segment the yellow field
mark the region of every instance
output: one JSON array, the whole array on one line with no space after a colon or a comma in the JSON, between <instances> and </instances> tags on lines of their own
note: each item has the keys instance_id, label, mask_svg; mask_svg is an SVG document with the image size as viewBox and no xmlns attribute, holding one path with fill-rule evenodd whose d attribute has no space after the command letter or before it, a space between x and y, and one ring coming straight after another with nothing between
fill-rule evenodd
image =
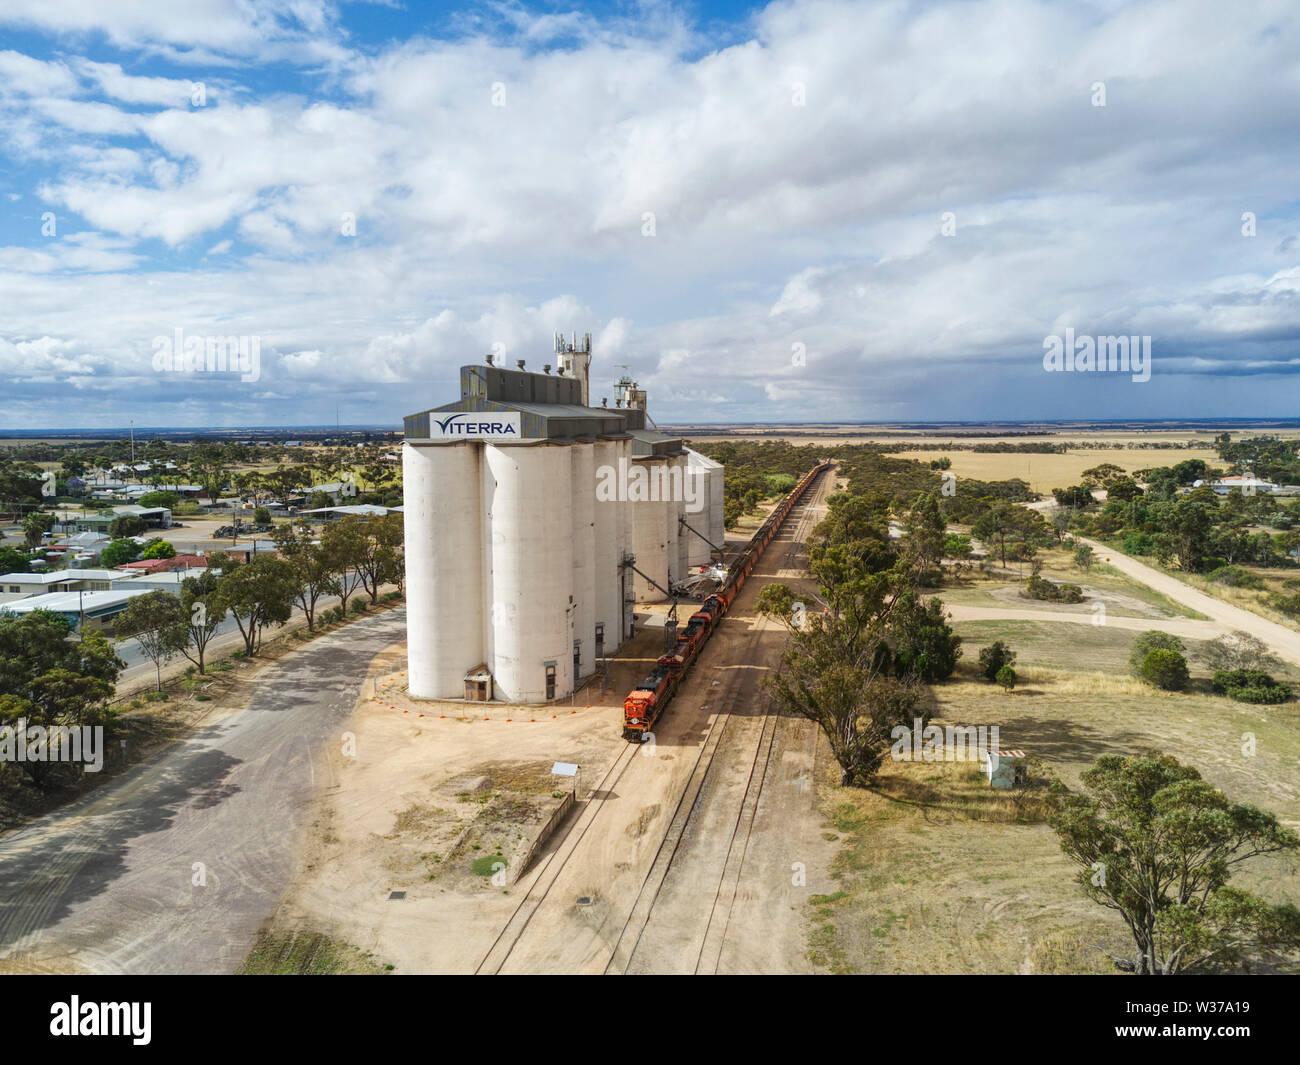
<instances>
[{"instance_id":1,"label":"yellow field","mask_svg":"<svg viewBox=\"0 0 1300 1065\"><path fill-rule=\"evenodd\" d=\"M1042 493L1079 483L1085 470L1108 462L1129 471L1158 466L1169 466L1191 459L1202 459L1212 466L1219 461L1213 449L1161 450L1116 449L1071 451L1064 454L1019 454L960 451L912 451L899 453L898 457L915 459L924 463L946 456L951 459L951 470L957 477L993 481L1017 477L1027 482L1033 490Z\"/></svg>"}]
</instances>

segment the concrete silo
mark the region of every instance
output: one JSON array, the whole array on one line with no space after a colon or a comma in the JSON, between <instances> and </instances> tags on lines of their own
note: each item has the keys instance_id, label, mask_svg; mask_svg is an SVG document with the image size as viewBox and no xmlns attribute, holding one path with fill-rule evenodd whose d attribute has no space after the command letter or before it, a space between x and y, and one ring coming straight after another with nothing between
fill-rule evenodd
<instances>
[{"instance_id":1,"label":"concrete silo","mask_svg":"<svg viewBox=\"0 0 1300 1065\"><path fill-rule=\"evenodd\" d=\"M459 400L406 417L404 449L409 684L412 696L443 699L491 699L535 703L565 699L596 669L598 657L614 653L630 634L633 600L661 601L665 593L637 576L625 563L632 561L662 587L685 576L690 541L677 520L685 511L684 471L688 460L679 437L646 428L645 393L634 385L612 406L588 407L590 336L581 342L556 340L556 374L505 369L494 365L461 367Z\"/></svg>"},{"instance_id":2,"label":"concrete silo","mask_svg":"<svg viewBox=\"0 0 1300 1065\"><path fill-rule=\"evenodd\" d=\"M407 587L420 590L408 599L408 642L422 650L409 661L410 693L423 698L460 698L464 692L463 680L466 670L482 660L483 596L480 559L483 546L478 468L479 449L473 444L452 444L441 447L419 447L406 443L403 448L405 555Z\"/></svg>"},{"instance_id":3,"label":"concrete silo","mask_svg":"<svg viewBox=\"0 0 1300 1065\"><path fill-rule=\"evenodd\" d=\"M541 444L534 446L484 446L484 456L493 484L486 503L492 546L490 605L493 635L493 677L499 698L513 702L540 702L574 690L573 647L575 624L572 527L570 513L572 461L567 447Z\"/></svg>"},{"instance_id":4,"label":"concrete silo","mask_svg":"<svg viewBox=\"0 0 1300 1065\"><path fill-rule=\"evenodd\" d=\"M709 563L713 554L711 544L721 548L725 546L725 530L723 526L723 469L722 465L688 448L686 452L691 501L687 506L686 520L700 535L688 530L687 537L689 566L697 566Z\"/></svg>"},{"instance_id":5,"label":"concrete silo","mask_svg":"<svg viewBox=\"0 0 1300 1065\"><path fill-rule=\"evenodd\" d=\"M574 602L574 639L577 645L577 678L589 675L595 670L596 576L595 519L595 443L580 443L568 446L571 463L571 529L569 537L572 557L572 591Z\"/></svg>"}]
</instances>

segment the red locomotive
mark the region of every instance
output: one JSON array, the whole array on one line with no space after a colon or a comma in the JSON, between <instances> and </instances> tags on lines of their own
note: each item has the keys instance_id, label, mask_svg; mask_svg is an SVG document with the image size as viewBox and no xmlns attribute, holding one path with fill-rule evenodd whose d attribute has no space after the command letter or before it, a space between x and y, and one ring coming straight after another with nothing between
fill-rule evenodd
<instances>
[{"instance_id":1,"label":"red locomotive","mask_svg":"<svg viewBox=\"0 0 1300 1065\"><path fill-rule=\"evenodd\" d=\"M830 463L823 461L804 475L792 491L772 512L729 568L727 578L721 590L705 599L699 610L692 614L685 629L679 634L673 649L659 658L655 669L626 696L623 737L640 743L662 714L691 665L739 592L764 550L781 526L791 510Z\"/></svg>"}]
</instances>

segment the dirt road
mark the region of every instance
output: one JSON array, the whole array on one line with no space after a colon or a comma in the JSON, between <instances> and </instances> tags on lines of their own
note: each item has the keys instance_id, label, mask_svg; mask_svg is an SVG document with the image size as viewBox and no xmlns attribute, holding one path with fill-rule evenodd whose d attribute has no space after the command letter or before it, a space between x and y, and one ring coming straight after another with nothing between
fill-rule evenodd
<instances>
[{"instance_id":1,"label":"dirt road","mask_svg":"<svg viewBox=\"0 0 1300 1065\"><path fill-rule=\"evenodd\" d=\"M311 797L336 779L340 736L355 706L366 671L375 655L403 635L406 614L399 608L328 634L264 669L248 707L213 721L184 741L71 805L0 840L0 967L120 973L221 973L236 969L292 876L294 847Z\"/></svg>"},{"instance_id":2,"label":"dirt road","mask_svg":"<svg viewBox=\"0 0 1300 1065\"><path fill-rule=\"evenodd\" d=\"M1225 631L1242 630L1249 632L1267 644L1276 655L1300 666L1300 633L1283 626L1252 612L1212 597L1159 570L1096 541L1080 538L1082 542L1090 545L1099 557L1121 572L1184 606L1191 608L1218 623ZM1166 621L1157 627L1173 632Z\"/></svg>"}]
</instances>

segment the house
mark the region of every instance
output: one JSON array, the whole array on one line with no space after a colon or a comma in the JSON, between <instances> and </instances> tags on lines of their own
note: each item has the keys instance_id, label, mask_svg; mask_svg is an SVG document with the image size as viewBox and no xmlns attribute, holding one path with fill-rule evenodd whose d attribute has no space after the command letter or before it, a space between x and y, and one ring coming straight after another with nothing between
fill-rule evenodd
<instances>
[{"instance_id":1,"label":"house","mask_svg":"<svg viewBox=\"0 0 1300 1065\"><path fill-rule=\"evenodd\" d=\"M12 573L0 575L0 603L13 601L55 593L101 591L112 590L116 583L124 579L124 575L115 570L74 568L38 573Z\"/></svg>"},{"instance_id":2,"label":"house","mask_svg":"<svg viewBox=\"0 0 1300 1065\"><path fill-rule=\"evenodd\" d=\"M122 505L114 508L114 516L134 515L143 519L149 528L170 528L172 524L172 511L166 507L144 507L137 505Z\"/></svg>"},{"instance_id":3,"label":"house","mask_svg":"<svg viewBox=\"0 0 1300 1065\"><path fill-rule=\"evenodd\" d=\"M179 554L171 558L147 559L123 564L116 567L119 571L131 573L157 573L178 570L182 571L207 567L208 561L205 556L194 554Z\"/></svg>"},{"instance_id":4,"label":"house","mask_svg":"<svg viewBox=\"0 0 1300 1065\"><path fill-rule=\"evenodd\" d=\"M328 497L331 503L337 506L344 497L355 497L357 490L355 483L350 481L335 481L312 486L305 494L306 498L310 499L314 493L320 493Z\"/></svg>"},{"instance_id":5,"label":"house","mask_svg":"<svg viewBox=\"0 0 1300 1065\"><path fill-rule=\"evenodd\" d=\"M83 531L56 542L48 546L47 550L60 553L65 557L87 556L91 558L97 559L104 546L111 542L109 537L104 533L97 531Z\"/></svg>"},{"instance_id":6,"label":"house","mask_svg":"<svg viewBox=\"0 0 1300 1065\"><path fill-rule=\"evenodd\" d=\"M1217 495L1228 495L1234 488L1244 495L1263 494L1280 494L1283 490L1283 486L1271 481L1261 479L1250 474L1227 476L1207 484ZM1208 483L1202 480L1193 481L1193 488L1204 486Z\"/></svg>"},{"instance_id":7,"label":"house","mask_svg":"<svg viewBox=\"0 0 1300 1065\"><path fill-rule=\"evenodd\" d=\"M399 508L388 508L376 505L354 504L319 508L301 511L300 516L317 518L328 521L338 520L344 517L351 516L371 517L384 516Z\"/></svg>"},{"instance_id":8,"label":"house","mask_svg":"<svg viewBox=\"0 0 1300 1065\"><path fill-rule=\"evenodd\" d=\"M154 588L140 588L82 592L78 591L46 593L11 602L0 602L0 614L21 615L41 610L57 613L69 619L77 630L102 630L108 628L117 614L122 612L131 598L148 593Z\"/></svg>"}]
</instances>

